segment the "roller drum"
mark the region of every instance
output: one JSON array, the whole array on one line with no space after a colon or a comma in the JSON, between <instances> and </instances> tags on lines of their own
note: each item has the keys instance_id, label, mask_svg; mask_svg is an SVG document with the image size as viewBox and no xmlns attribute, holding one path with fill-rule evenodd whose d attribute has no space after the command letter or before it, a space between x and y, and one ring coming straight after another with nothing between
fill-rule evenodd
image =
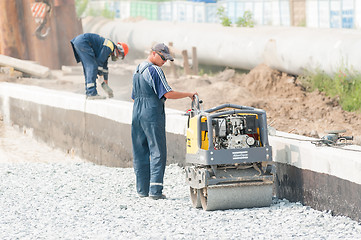
<instances>
[{"instance_id":1,"label":"roller drum","mask_svg":"<svg viewBox=\"0 0 361 240\"><path fill-rule=\"evenodd\" d=\"M200 190L200 197L202 208L207 211L215 210L219 210L239 208L244 208L263 207L270 206L272 202L273 188L273 184L271 181L267 182L261 181L263 182L253 182L233 184L229 184L209 186Z\"/></svg>"}]
</instances>

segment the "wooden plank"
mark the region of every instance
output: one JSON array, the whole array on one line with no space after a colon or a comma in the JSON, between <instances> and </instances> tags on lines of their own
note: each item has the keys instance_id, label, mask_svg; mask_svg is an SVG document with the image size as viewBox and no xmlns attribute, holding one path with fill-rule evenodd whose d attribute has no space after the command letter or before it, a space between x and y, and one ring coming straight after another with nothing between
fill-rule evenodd
<instances>
[{"instance_id":1,"label":"wooden plank","mask_svg":"<svg viewBox=\"0 0 361 240\"><path fill-rule=\"evenodd\" d=\"M14 58L4 55L0 55L0 65L3 66L7 66L12 67L17 70L28 74L32 76L43 78L46 78L50 76L50 69L41 65L27 61L22 60Z\"/></svg>"},{"instance_id":2,"label":"wooden plank","mask_svg":"<svg viewBox=\"0 0 361 240\"><path fill-rule=\"evenodd\" d=\"M79 75L83 74L83 67L81 66L62 66L61 70L62 70L63 75Z\"/></svg>"}]
</instances>

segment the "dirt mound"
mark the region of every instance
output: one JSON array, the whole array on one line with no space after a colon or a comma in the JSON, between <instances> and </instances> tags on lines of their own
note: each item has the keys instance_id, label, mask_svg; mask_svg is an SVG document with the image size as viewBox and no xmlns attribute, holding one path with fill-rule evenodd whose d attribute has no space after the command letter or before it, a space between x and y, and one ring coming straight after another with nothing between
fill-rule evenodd
<instances>
[{"instance_id":1,"label":"dirt mound","mask_svg":"<svg viewBox=\"0 0 361 240\"><path fill-rule=\"evenodd\" d=\"M268 123L279 131L290 132L306 136L321 137L325 135L325 131L346 129L345 135L361 136L361 114L352 113L344 111L340 106L337 98L331 98L320 92L306 92L295 76L280 72L262 64L253 69L247 74L237 74L233 69L227 69L213 77L205 76L186 76L176 79L169 79L170 84L174 90L185 91L197 91L204 103L203 105L204 109L227 103L250 106L266 110L268 118ZM166 106L184 111L189 108L190 103L189 99L175 100L168 100Z\"/></svg>"}]
</instances>

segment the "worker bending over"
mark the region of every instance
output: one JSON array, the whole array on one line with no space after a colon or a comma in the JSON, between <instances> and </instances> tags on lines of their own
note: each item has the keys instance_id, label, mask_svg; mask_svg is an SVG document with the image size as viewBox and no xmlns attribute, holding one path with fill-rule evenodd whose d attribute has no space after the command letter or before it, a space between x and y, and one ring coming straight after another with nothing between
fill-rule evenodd
<instances>
[{"instance_id":1,"label":"worker bending over","mask_svg":"<svg viewBox=\"0 0 361 240\"><path fill-rule=\"evenodd\" d=\"M112 41L108 39L102 37L97 34L91 33L86 33L78 36L71 40L71 44L73 48L75 58L77 63L81 62L83 67L83 71L85 76L85 86L87 99L103 99L106 97L98 95L96 86L96 82L97 76L104 78L104 82L101 84L103 88L107 93L109 97L113 97L113 93L112 89L108 85L108 59L111 55L112 60L115 61L119 59L119 58L124 59L128 52L128 46L124 43L120 43L116 44Z\"/></svg>"}]
</instances>

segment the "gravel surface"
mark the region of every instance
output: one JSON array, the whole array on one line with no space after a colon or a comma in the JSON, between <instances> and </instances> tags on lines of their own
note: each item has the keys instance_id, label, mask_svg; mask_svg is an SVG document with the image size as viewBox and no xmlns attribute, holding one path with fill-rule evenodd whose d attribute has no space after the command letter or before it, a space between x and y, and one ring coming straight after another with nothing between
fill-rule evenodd
<instances>
[{"instance_id":1,"label":"gravel surface","mask_svg":"<svg viewBox=\"0 0 361 240\"><path fill-rule=\"evenodd\" d=\"M286 200L275 200L271 207L207 212L192 208L189 199L189 188L185 183L184 170L176 165L169 165L166 170L164 192L169 199L155 201L148 198L139 198L135 191L135 178L132 168L113 168L92 164L67 153L51 148L44 143L36 142L28 131L23 134L10 128L2 126L0 121L0 239L158 239L353 239L361 239L361 224L346 217L336 217L327 212L320 212L298 203L291 203Z\"/></svg>"},{"instance_id":2,"label":"gravel surface","mask_svg":"<svg viewBox=\"0 0 361 240\"><path fill-rule=\"evenodd\" d=\"M166 168L165 189L168 199L155 201L148 198L138 198L135 192L134 174L132 169L111 168L87 163L33 163L0 163L0 239L7 239L242 239L354 239L361 239L361 225L356 222L344 217L335 217L326 212L317 211L297 203L290 203L286 200L275 201L271 207L207 212L192 208L189 201L188 187L184 182L184 174L182 169L174 164Z\"/></svg>"}]
</instances>

